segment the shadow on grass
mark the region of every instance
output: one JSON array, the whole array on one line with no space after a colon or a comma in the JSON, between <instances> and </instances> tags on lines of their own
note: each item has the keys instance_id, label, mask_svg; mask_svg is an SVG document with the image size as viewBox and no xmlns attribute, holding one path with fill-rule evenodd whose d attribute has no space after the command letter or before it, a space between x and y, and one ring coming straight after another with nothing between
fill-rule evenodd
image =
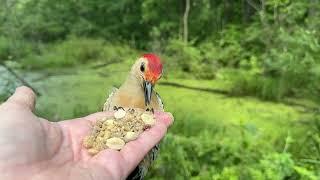
<instances>
[{"instance_id":1,"label":"shadow on grass","mask_svg":"<svg viewBox=\"0 0 320 180\"><path fill-rule=\"evenodd\" d=\"M161 82L158 84L166 86L170 86L178 88L182 88L192 90L206 92L223 95L229 97L254 97L266 102L275 102L273 101L262 99L256 96L250 95L237 95L233 94L230 92L225 90L208 88L198 87L190 86L173 82ZM304 108L304 112L320 112L320 108L318 107L310 106L300 103L295 102L288 100L283 100L281 101L277 101L277 103L281 103L285 105L299 107Z\"/></svg>"},{"instance_id":2,"label":"shadow on grass","mask_svg":"<svg viewBox=\"0 0 320 180\"><path fill-rule=\"evenodd\" d=\"M161 82L158 84L166 86L171 86L179 88L183 88L192 90L208 92L218 94L229 95L231 94L227 91L219 89L204 88L200 87L196 87L180 84L172 82Z\"/></svg>"}]
</instances>

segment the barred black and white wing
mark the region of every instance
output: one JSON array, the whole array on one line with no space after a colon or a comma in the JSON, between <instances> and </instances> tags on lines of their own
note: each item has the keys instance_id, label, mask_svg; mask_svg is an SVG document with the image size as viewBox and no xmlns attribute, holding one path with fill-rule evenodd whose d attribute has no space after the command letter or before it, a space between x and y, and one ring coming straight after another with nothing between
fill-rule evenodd
<instances>
[{"instance_id":1,"label":"barred black and white wing","mask_svg":"<svg viewBox=\"0 0 320 180\"><path fill-rule=\"evenodd\" d=\"M160 107L164 112L164 104L160 96L156 91L155 93Z\"/></svg>"},{"instance_id":2,"label":"barred black and white wing","mask_svg":"<svg viewBox=\"0 0 320 180\"><path fill-rule=\"evenodd\" d=\"M157 156L159 149L159 144L157 144L157 145L153 147L140 163L134 170L134 171L130 173L130 174L127 178L127 180L143 180L146 175L148 171L148 170L152 164L155 160Z\"/></svg>"},{"instance_id":3,"label":"barred black and white wing","mask_svg":"<svg viewBox=\"0 0 320 180\"><path fill-rule=\"evenodd\" d=\"M116 91L118 91L118 88L114 87L110 90L112 91L109 93L108 99L107 97L105 104L104 102L103 111L109 111L113 110L113 107L111 107L112 101L112 99Z\"/></svg>"},{"instance_id":4,"label":"barred black and white wing","mask_svg":"<svg viewBox=\"0 0 320 180\"><path fill-rule=\"evenodd\" d=\"M160 144L158 144L152 148L140 163L128 177L127 180L143 180L148 170L153 163L156 159L159 151ZM155 93L157 98L158 103L161 109L164 111L164 104L159 94L157 93Z\"/></svg>"}]
</instances>

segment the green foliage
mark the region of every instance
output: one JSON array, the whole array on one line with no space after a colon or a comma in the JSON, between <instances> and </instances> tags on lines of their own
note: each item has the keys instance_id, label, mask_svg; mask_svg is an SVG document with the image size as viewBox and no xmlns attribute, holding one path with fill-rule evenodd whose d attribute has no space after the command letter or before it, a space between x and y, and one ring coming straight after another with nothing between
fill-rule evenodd
<instances>
[{"instance_id":1,"label":"green foliage","mask_svg":"<svg viewBox=\"0 0 320 180\"><path fill-rule=\"evenodd\" d=\"M78 64L85 63L98 57L98 56L102 49L102 41L97 40L75 39L71 39L62 43L51 47L40 55L32 56L29 57L23 61L23 66L30 68L38 68L63 67L70 66Z\"/></svg>"},{"instance_id":2,"label":"green foliage","mask_svg":"<svg viewBox=\"0 0 320 180\"><path fill-rule=\"evenodd\" d=\"M219 58L219 62L225 66L237 68L229 75L231 81L234 83L232 90L232 94L238 94L255 95L264 99L279 100L291 96L302 97L306 94L315 93L319 88L319 84L315 83L319 78L318 69L320 63L317 58L320 52L319 35L315 29L305 27L308 25L302 23L298 23L306 12L306 6L302 3L293 3L288 6L282 6L280 2L273 1L267 4L268 6L279 6L280 11L278 15L279 20L274 17L267 17L271 19L267 24L262 22L255 22L243 30L240 30L233 26L226 28L221 34L222 38L218 42L218 46L220 54ZM290 16L294 8L295 11L294 16ZM289 17L285 19L280 19L284 16Z\"/></svg>"},{"instance_id":3,"label":"green foliage","mask_svg":"<svg viewBox=\"0 0 320 180\"><path fill-rule=\"evenodd\" d=\"M192 74L194 77L202 79L213 79L216 69L214 60L210 59L207 49L211 48L210 45L204 46L203 50L200 48L195 47L190 44L187 45L183 42L179 40L171 40L165 50L165 56L166 54L165 62L169 71L175 73L175 71L183 71L181 72Z\"/></svg>"},{"instance_id":4,"label":"green foliage","mask_svg":"<svg viewBox=\"0 0 320 180\"><path fill-rule=\"evenodd\" d=\"M257 75L246 72L248 71L240 70L225 70L221 72L222 76L228 79L232 84L232 86L230 90L230 94L233 95L239 96L248 95L252 95L260 97L263 99L268 100L280 100L284 96L284 92L283 87L284 84L277 79L269 78L271 77L265 77L261 75Z\"/></svg>"},{"instance_id":5,"label":"green foliage","mask_svg":"<svg viewBox=\"0 0 320 180\"><path fill-rule=\"evenodd\" d=\"M56 68L67 67L81 64L85 64L89 62L98 63L106 63L121 62L127 58L131 58L136 52L126 46L119 46L105 43L102 39L96 39L78 38L72 37L65 41L49 46L42 51L39 55L31 55L25 58L22 62L23 67L35 69L52 68Z\"/></svg>"},{"instance_id":6,"label":"green foliage","mask_svg":"<svg viewBox=\"0 0 320 180\"><path fill-rule=\"evenodd\" d=\"M283 179L294 176L293 175L293 173L294 161L291 159L290 154L282 153L283 154L278 153L267 155L259 162L259 164L255 169L251 169L251 173L260 177L263 177L263 179ZM260 173L262 175L257 175Z\"/></svg>"},{"instance_id":7,"label":"green foliage","mask_svg":"<svg viewBox=\"0 0 320 180\"><path fill-rule=\"evenodd\" d=\"M199 50L196 48L190 45L185 45L184 42L177 40L172 40L168 45L166 51L166 55L172 58L168 63L169 67L172 66L176 68L178 68L185 72L194 72L196 67L198 66L201 59L201 55Z\"/></svg>"},{"instance_id":8,"label":"green foliage","mask_svg":"<svg viewBox=\"0 0 320 180\"><path fill-rule=\"evenodd\" d=\"M161 144L163 149L160 154L160 158L153 168L149 175L151 177L161 177L165 179L171 178L176 179L187 179L191 178L200 179L215 179L219 180L230 179L259 179L263 180L274 179L316 179L318 176L311 171L295 162L291 154L287 153L267 152L268 144L260 144L254 141L255 138L248 134L237 137L228 138L228 136L223 136L228 132L220 132L213 134L205 131L197 136L186 137L178 135L169 134ZM248 130L243 129L246 134Z\"/></svg>"},{"instance_id":9,"label":"green foliage","mask_svg":"<svg viewBox=\"0 0 320 180\"><path fill-rule=\"evenodd\" d=\"M34 47L29 43L23 40L14 40L4 36L0 36L0 62L2 62L6 60L13 60L11 59L18 60L19 62L20 58L21 58L26 56L34 52Z\"/></svg>"}]
</instances>

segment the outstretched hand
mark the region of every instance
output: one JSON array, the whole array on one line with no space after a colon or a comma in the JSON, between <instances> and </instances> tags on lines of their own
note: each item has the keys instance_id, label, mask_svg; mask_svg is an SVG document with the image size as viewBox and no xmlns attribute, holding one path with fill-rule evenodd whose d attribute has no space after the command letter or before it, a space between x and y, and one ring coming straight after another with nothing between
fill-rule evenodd
<instances>
[{"instance_id":1,"label":"outstretched hand","mask_svg":"<svg viewBox=\"0 0 320 180\"><path fill-rule=\"evenodd\" d=\"M127 143L123 149L119 151L109 149L102 151L94 156L89 155L86 150L82 145L83 138L88 135L94 122L102 117L111 116L112 112L100 112L81 118L56 122L52 122L38 117L32 113L35 103L35 95L28 87L19 87L16 91L7 101L0 106L0 179L71 179L86 180L90 179L94 180L103 179L125 179L149 151L153 147L164 137L167 129L172 122L172 116L170 113L156 112L157 123L150 129L142 133L138 139Z\"/></svg>"}]
</instances>

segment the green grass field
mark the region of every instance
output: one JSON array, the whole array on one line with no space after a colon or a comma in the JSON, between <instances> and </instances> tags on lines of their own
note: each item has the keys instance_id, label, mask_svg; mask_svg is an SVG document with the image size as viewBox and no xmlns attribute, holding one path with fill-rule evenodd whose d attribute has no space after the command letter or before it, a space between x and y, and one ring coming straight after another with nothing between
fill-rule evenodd
<instances>
[{"instance_id":1,"label":"green grass field","mask_svg":"<svg viewBox=\"0 0 320 180\"><path fill-rule=\"evenodd\" d=\"M305 136L310 126L309 120L314 116L310 113L306 112L304 108L297 106L292 106L281 103L263 101L252 97L234 97L227 94L211 92L210 89L228 90L228 83L218 79L211 81L193 79L188 80L167 77L160 82L167 82L183 84L188 87L178 87L167 85L158 85L156 89L163 99L166 111L172 112L176 120L170 129L167 137L163 143L163 147L159 159L149 175L149 178L158 178L166 174L174 174L174 178L186 178L190 177L211 178L216 174L222 173L221 177L231 166L231 171L242 171L232 169L233 167L247 169L257 165L265 154L280 153L287 151L298 154L293 159L299 159L300 151L296 151L301 144L301 136ZM130 62L125 62L121 64L114 64L94 70L90 65L64 69L58 73L53 70L44 72L36 71L25 75L42 94L37 101L37 114L53 121L73 118L89 114L100 110L110 89L114 86L118 87L125 79ZM179 164L167 166L167 162L172 164L176 157ZM292 142L287 139L300 139ZM208 153L212 159L207 159ZM193 141L189 145L188 141ZM290 146L287 150L288 142ZM205 88L207 91L200 90ZM241 164L246 162L249 164ZM243 177L247 177L246 173Z\"/></svg>"}]
</instances>

